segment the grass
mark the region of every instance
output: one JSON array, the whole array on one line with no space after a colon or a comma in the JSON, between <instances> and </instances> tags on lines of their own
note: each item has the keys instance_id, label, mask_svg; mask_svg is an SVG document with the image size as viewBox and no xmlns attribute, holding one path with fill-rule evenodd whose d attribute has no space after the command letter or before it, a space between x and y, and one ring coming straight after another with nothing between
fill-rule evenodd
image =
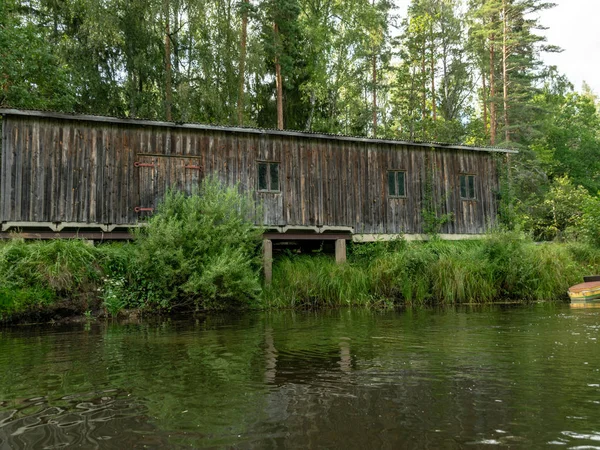
<instances>
[{"instance_id":1,"label":"grass","mask_svg":"<svg viewBox=\"0 0 600 450\"><path fill-rule=\"evenodd\" d=\"M202 309L278 308L315 309L347 307L390 308L402 305L548 301L565 299L568 287L581 281L584 275L600 273L600 249L585 243L551 243L537 244L517 233L497 233L478 241L458 242L433 241L409 243L401 240L389 243L350 244L348 263L338 265L330 255L288 256L275 259L273 283L260 291L254 281L257 252L250 249L242 256L237 252L222 252L213 245L212 257L198 256L196 243L189 243L190 257L176 249L168 249L162 238L154 243L154 254L139 243L91 246L79 240L33 241L12 240L0 243L0 322L22 317L48 319L59 310L62 315L82 315L89 311L102 310L115 317L124 309L135 308L168 311L173 304L161 299L161 278L145 270L158 258L163 271L171 273L167 280L171 283L179 267L187 267L189 277L183 287L198 283L191 306ZM251 303L233 300L247 297L254 299ZM169 284L170 293L181 285ZM173 298L171 302L180 305L181 299ZM189 236L184 227L179 232Z\"/></svg>"},{"instance_id":2,"label":"grass","mask_svg":"<svg viewBox=\"0 0 600 450\"><path fill-rule=\"evenodd\" d=\"M284 258L275 263L273 284L265 290L262 298L266 308L323 308L349 306L379 307L383 306L470 303L488 303L504 301L518 301L523 302L565 300L568 287L581 281L584 275L600 272L600 250L585 244L577 243L562 244L558 243L537 244L517 233L492 234L479 241L457 242L440 241L393 244L378 243L353 245L347 264L339 266L329 256Z\"/></svg>"},{"instance_id":3,"label":"grass","mask_svg":"<svg viewBox=\"0 0 600 450\"><path fill-rule=\"evenodd\" d=\"M333 258L325 256L307 256L305 257L287 257L277 261L274 267L273 283L263 290L262 305L267 308L284 308L307 309L347 306L374 306L385 300L375 292L372 280L370 280L367 272L357 265L349 264L338 265Z\"/></svg>"},{"instance_id":4,"label":"grass","mask_svg":"<svg viewBox=\"0 0 600 450\"><path fill-rule=\"evenodd\" d=\"M103 270L101 266L101 251L80 240L60 240L41 242L28 242L16 239L5 242L0 245L0 320L25 313L45 313L53 307L67 308L76 312L82 311L95 301L96 291L100 287ZM68 304L64 304L65 299L69 299Z\"/></svg>"}]
</instances>

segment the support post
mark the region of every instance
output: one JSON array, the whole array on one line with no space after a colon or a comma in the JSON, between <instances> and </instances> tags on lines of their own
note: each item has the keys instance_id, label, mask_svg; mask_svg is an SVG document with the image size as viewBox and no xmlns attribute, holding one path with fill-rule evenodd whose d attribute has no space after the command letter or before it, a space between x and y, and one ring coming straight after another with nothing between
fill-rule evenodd
<instances>
[{"instance_id":1,"label":"support post","mask_svg":"<svg viewBox=\"0 0 600 450\"><path fill-rule=\"evenodd\" d=\"M337 241L336 239L335 249L336 261L338 264L345 263L347 258L346 253L346 240L344 239L338 239Z\"/></svg>"},{"instance_id":2,"label":"support post","mask_svg":"<svg viewBox=\"0 0 600 450\"><path fill-rule=\"evenodd\" d=\"M264 270L265 284L271 284L272 280L272 277L273 247L272 241L268 239L263 239L263 264Z\"/></svg>"}]
</instances>

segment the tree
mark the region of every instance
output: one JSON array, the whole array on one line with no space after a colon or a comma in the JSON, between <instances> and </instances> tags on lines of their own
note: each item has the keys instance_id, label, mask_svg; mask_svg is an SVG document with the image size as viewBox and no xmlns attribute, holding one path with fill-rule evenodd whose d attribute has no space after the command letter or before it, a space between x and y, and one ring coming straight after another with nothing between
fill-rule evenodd
<instances>
[{"instance_id":1,"label":"tree","mask_svg":"<svg viewBox=\"0 0 600 450\"><path fill-rule=\"evenodd\" d=\"M459 10L459 2L451 0L413 0L403 25L402 43L400 54L401 62L397 69L395 92L396 102L400 107L395 115L400 116L403 123L398 131L413 140L416 136L415 129L417 120L421 130L420 138L424 140L441 138L452 141L461 141L465 134L464 124L470 116L470 108L469 103L472 95L473 83L465 43L464 21Z\"/></svg>"},{"instance_id":2,"label":"tree","mask_svg":"<svg viewBox=\"0 0 600 450\"><path fill-rule=\"evenodd\" d=\"M295 69L300 61L300 56L298 49L301 44L301 36L299 30L298 17L300 13L300 8L297 0L265 0L262 5L264 17L263 30L264 44L273 64L275 79L277 114L277 129L284 129L284 71L286 75L286 79L290 81L290 87L293 87L292 81L295 74Z\"/></svg>"},{"instance_id":3,"label":"tree","mask_svg":"<svg viewBox=\"0 0 600 450\"><path fill-rule=\"evenodd\" d=\"M76 100L69 79L70 68L53 52L53 44L49 28L42 27L29 19L28 14L41 14L36 3L26 9L18 1L6 0L0 4L0 106L5 107L9 106L28 108L69 110L74 107Z\"/></svg>"},{"instance_id":4,"label":"tree","mask_svg":"<svg viewBox=\"0 0 600 450\"><path fill-rule=\"evenodd\" d=\"M239 74L239 85L237 109L238 121L238 125L243 125L244 97L245 74L247 47L248 11L250 7L249 0L242 0L240 6L240 10L242 18L242 24L240 42Z\"/></svg>"}]
</instances>

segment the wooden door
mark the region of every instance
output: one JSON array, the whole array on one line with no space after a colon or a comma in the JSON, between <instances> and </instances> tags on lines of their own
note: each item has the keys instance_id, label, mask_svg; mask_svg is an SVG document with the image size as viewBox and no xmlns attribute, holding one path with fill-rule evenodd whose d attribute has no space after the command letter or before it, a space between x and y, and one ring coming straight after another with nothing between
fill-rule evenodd
<instances>
[{"instance_id":1,"label":"wooden door","mask_svg":"<svg viewBox=\"0 0 600 450\"><path fill-rule=\"evenodd\" d=\"M165 156L155 156L140 156L134 165L139 172L140 196L139 203L135 211L142 217L152 214L156 209L163 198L168 189L172 189L191 194L198 190L203 174L203 169L200 165L199 157Z\"/></svg>"}]
</instances>

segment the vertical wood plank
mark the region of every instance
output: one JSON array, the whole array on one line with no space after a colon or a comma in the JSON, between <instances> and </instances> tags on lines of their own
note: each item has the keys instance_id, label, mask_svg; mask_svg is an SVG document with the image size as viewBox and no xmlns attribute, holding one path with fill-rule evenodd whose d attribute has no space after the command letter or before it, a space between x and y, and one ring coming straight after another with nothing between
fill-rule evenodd
<instances>
[{"instance_id":1,"label":"vertical wood plank","mask_svg":"<svg viewBox=\"0 0 600 450\"><path fill-rule=\"evenodd\" d=\"M10 190L8 183L6 182L10 180L10 169L12 166L12 157L11 159L13 144L12 139L12 123L9 117L5 116L2 116L2 145L0 157L0 223L6 221L8 216L7 205L10 201L7 201L7 194Z\"/></svg>"}]
</instances>

